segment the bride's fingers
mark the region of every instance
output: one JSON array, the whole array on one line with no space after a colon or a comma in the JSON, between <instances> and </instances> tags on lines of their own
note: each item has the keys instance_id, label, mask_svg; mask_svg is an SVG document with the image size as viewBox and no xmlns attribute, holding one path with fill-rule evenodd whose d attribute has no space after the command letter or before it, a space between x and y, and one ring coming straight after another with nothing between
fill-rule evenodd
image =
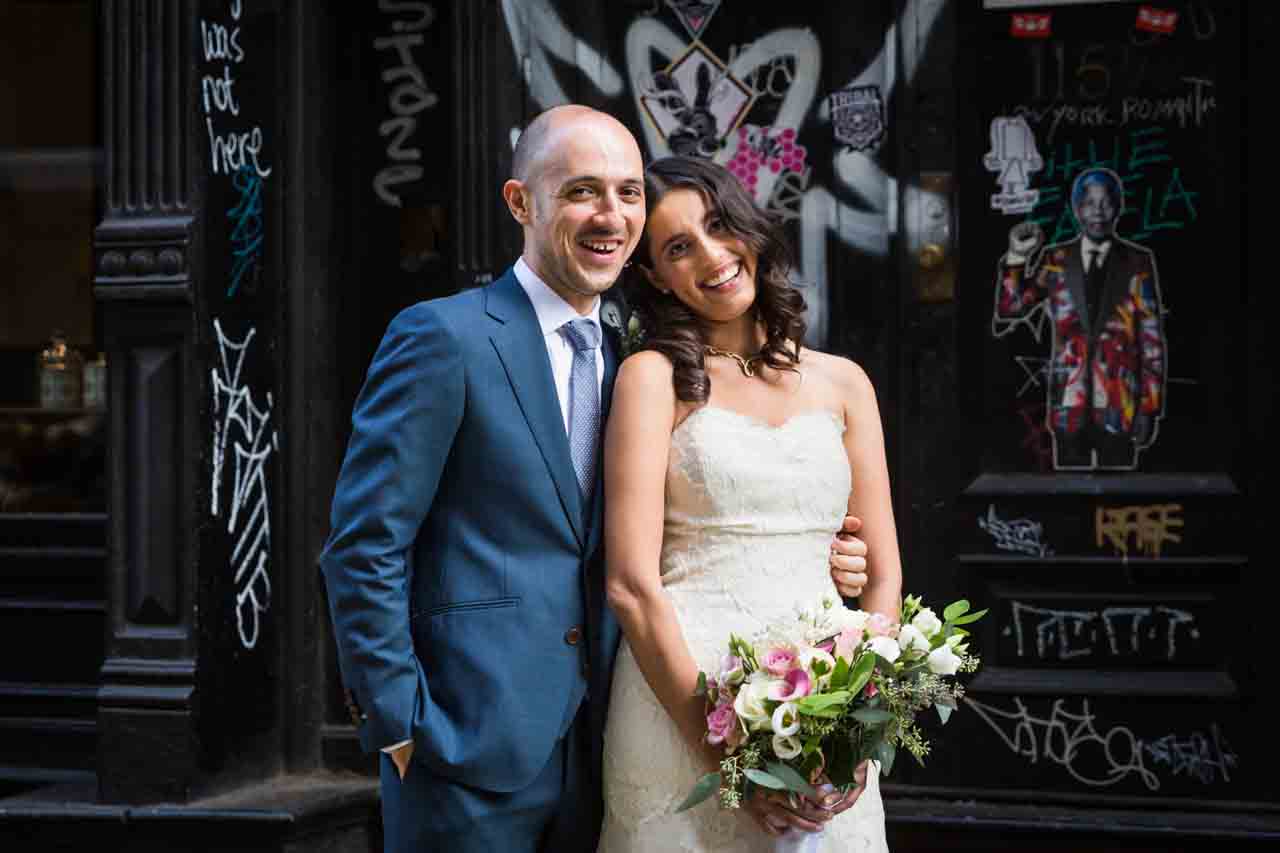
<instances>
[{"instance_id":1,"label":"bride's fingers","mask_svg":"<svg viewBox=\"0 0 1280 853\"><path fill-rule=\"evenodd\" d=\"M868 579L865 573L832 568L831 575L834 583L840 595L846 598L858 598L866 584Z\"/></svg>"}]
</instances>

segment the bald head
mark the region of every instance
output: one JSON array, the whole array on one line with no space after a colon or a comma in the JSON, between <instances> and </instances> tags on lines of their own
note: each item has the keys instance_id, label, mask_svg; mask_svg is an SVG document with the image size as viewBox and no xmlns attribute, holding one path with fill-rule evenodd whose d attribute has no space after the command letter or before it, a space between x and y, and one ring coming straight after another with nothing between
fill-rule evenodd
<instances>
[{"instance_id":1,"label":"bald head","mask_svg":"<svg viewBox=\"0 0 1280 853\"><path fill-rule=\"evenodd\" d=\"M512 178L525 184L536 177L548 150L552 147L565 129L597 124L610 125L621 130L630 137L630 132L620 121L605 113L583 105L570 104L553 107L537 115L519 137L513 155Z\"/></svg>"}]
</instances>

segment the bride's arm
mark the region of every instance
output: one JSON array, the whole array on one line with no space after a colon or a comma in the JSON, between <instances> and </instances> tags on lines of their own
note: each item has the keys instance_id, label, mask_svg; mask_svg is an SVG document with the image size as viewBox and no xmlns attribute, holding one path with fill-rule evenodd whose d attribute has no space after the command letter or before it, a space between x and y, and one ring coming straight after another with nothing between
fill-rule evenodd
<instances>
[{"instance_id":1,"label":"bride's arm","mask_svg":"<svg viewBox=\"0 0 1280 853\"><path fill-rule=\"evenodd\" d=\"M675 423L676 403L670 362L657 352L641 352L624 361L616 381L604 445L606 586L609 604L617 617L644 678L691 748L700 754L709 771L715 768L715 754L704 740L705 728L703 700L694 696L699 670L686 644L672 604L660 581L659 560L662 541L666 474L671 435Z\"/></svg>"},{"instance_id":2,"label":"bride's arm","mask_svg":"<svg viewBox=\"0 0 1280 853\"><path fill-rule=\"evenodd\" d=\"M852 489L848 504L849 514L861 518L863 523L859 535L867 544L867 582L859 599L860 609L882 613L897 623L900 616L902 579L902 570L885 453L883 430L874 389L864 370L853 362L840 359L840 383L843 390L846 427L844 442L852 472Z\"/></svg>"}]
</instances>

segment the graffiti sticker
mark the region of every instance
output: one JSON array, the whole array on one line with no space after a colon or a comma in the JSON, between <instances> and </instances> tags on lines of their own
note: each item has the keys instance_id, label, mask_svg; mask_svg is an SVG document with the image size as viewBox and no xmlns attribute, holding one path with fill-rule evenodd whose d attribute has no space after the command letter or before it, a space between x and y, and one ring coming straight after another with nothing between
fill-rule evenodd
<instances>
[{"instance_id":1,"label":"graffiti sticker","mask_svg":"<svg viewBox=\"0 0 1280 853\"><path fill-rule=\"evenodd\" d=\"M1051 13L1016 13L1011 16L1011 23L1010 34L1017 38L1048 38L1051 34Z\"/></svg>"},{"instance_id":2,"label":"graffiti sticker","mask_svg":"<svg viewBox=\"0 0 1280 853\"><path fill-rule=\"evenodd\" d=\"M732 75L724 64L702 44L696 43L664 70L654 73L648 86L643 89L640 100L645 112L666 140L672 153L710 158L724 145L724 141L744 118L753 100L753 93L743 82Z\"/></svg>"},{"instance_id":3,"label":"graffiti sticker","mask_svg":"<svg viewBox=\"0 0 1280 853\"><path fill-rule=\"evenodd\" d=\"M692 39L698 40L720 4L720 0L709 2L705 0L666 0L667 5L673 10Z\"/></svg>"},{"instance_id":4,"label":"graffiti sticker","mask_svg":"<svg viewBox=\"0 0 1280 853\"><path fill-rule=\"evenodd\" d=\"M1023 117L998 116L992 119L990 126L991 149L984 157L984 167L997 174L996 181L1002 190L991 197L991 208L1007 215L1029 213L1039 201L1040 191L1029 187L1031 176L1042 169L1044 164L1033 133Z\"/></svg>"},{"instance_id":5,"label":"graffiti sticker","mask_svg":"<svg viewBox=\"0 0 1280 853\"><path fill-rule=\"evenodd\" d=\"M884 106L879 87L875 85L849 86L832 93L829 104L835 139L857 151L876 150L885 135Z\"/></svg>"},{"instance_id":6,"label":"graffiti sticker","mask_svg":"<svg viewBox=\"0 0 1280 853\"><path fill-rule=\"evenodd\" d=\"M1170 35L1174 32L1177 23L1178 11L1160 9L1146 5L1139 7L1135 24L1136 29L1159 34Z\"/></svg>"}]
</instances>

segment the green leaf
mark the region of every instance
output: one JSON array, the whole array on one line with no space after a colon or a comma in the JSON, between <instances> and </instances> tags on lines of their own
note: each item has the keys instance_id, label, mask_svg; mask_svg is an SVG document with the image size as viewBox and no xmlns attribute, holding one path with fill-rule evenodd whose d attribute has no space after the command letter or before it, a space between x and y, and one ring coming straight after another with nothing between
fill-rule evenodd
<instances>
[{"instance_id":1,"label":"green leaf","mask_svg":"<svg viewBox=\"0 0 1280 853\"><path fill-rule=\"evenodd\" d=\"M848 690L853 695L858 695L870 679L876 665L876 656L872 654L866 654L859 658L852 670Z\"/></svg>"},{"instance_id":2,"label":"green leaf","mask_svg":"<svg viewBox=\"0 0 1280 853\"><path fill-rule=\"evenodd\" d=\"M777 790L785 790L789 787L784 782L771 774L754 768L748 768L744 772L748 779L754 783L761 786Z\"/></svg>"},{"instance_id":3,"label":"green leaf","mask_svg":"<svg viewBox=\"0 0 1280 853\"><path fill-rule=\"evenodd\" d=\"M944 611L944 621L949 622L953 622L959 617L964 614L969 610L970 604L967 600L961 599L947 606Z\"/></svg>"},{"instance_id":4,"label":"green leaf","mask_svg":"<svg viewBox=\"0 0 1280 853\"><path fill-rule=\"evenodd\" d=\"M719 773L713 772L701 777L685 799L674 811L678 813L690 808L702 802L718 789L721 778Z\"/></svg>"},{"instance_id":5,"label":"green leaf","mask_svg":"<svg viewBox=\"0 0 1280 853\"><path fill-rule=\"evenodd\" d=\"M794 701L794 703L800 711L808 713L846 704L853 695L846 691L837 691L831 693L810 695Z\"/></svg>"},{"instance_id":6,"label":"green leaf","mask_svg":"<svg viewBox=\"0 0 1280 853\"><path fill-rule=\"evenodd\" d=\"M954 620L953 624L958 626L972 623L983 617L988 612L988 608L983 610L961 616Z\"/></svg>"},{"instance_id":7,"label":"green leaf","mask_svg":"<svg viewBox=\"0 0 1280 853\"><path fill-rule=\"evenodd\" d=\"M875 746L873 753L873 757L880 762L882 775L887 776L891 773L896 755L896 748L886 740L881 740Z\"/></svg>"},{"instance_id":8,"label":"green leaf","mask_svg":"<svg viewBox=\"0 0 1280 853\"><path fill-rule=\"evenodd\" d=\"M815 735L807 740L804 745L802 752L802 756L809 756L821 749L821 738Z\"/></svg>"},{"instance_id":9,"label":"green leaf","mask_svg":"<svg viewBox=\"0 0 1280 853\"><path fill-rule=\"evenodd\" d=\"M850 666L845 658L841 657L837 659L830 683L833 690L839 690L847 686L851 672Z\"/></svg>"},{"instance_id":10,"label":"green leaf","mask_svg":"<svg viewBox=\"0 0 1280 853\"><path fill-rule=\"evenodd\" d=\"M954 708L940 703L935 703L935 707L939 715L942 724L946 724L954 710Z\"/></svg>"},{"instance_id":11,"label":"green leaf","mask_svg":"<svg viewBox=\"0 0 1280 853\"><path fill-rule=\"evenodd\" d=\"M864 707L853 712L852 716L859 721L867 725L877 725L894 719L895 715L888 711Z\"/></svg>"},{"instance_id":12,"label":"green leaf","mask_svg":"<svg viewBox=\"0 0 1280 853\"><path fill-rule=\"evenodd\" d=\"M815 800L818 798L817 792L812 788L800 774L788 765L778 762L771 762L766 765L767 771L774 777L780 780L786 785L787 789Z\"/></svg>"},{"instance_id":13,"label":"green leaf","mask_svg":"<svg viewBox=\"0 0 1280 853\"><path fill-rule=\"evenodd\" d=\"M696 697L706 697L708 690L707 678L705 672L700 671L698 677L697 684L693 695Z\"/></svg>"}]
</instances>

